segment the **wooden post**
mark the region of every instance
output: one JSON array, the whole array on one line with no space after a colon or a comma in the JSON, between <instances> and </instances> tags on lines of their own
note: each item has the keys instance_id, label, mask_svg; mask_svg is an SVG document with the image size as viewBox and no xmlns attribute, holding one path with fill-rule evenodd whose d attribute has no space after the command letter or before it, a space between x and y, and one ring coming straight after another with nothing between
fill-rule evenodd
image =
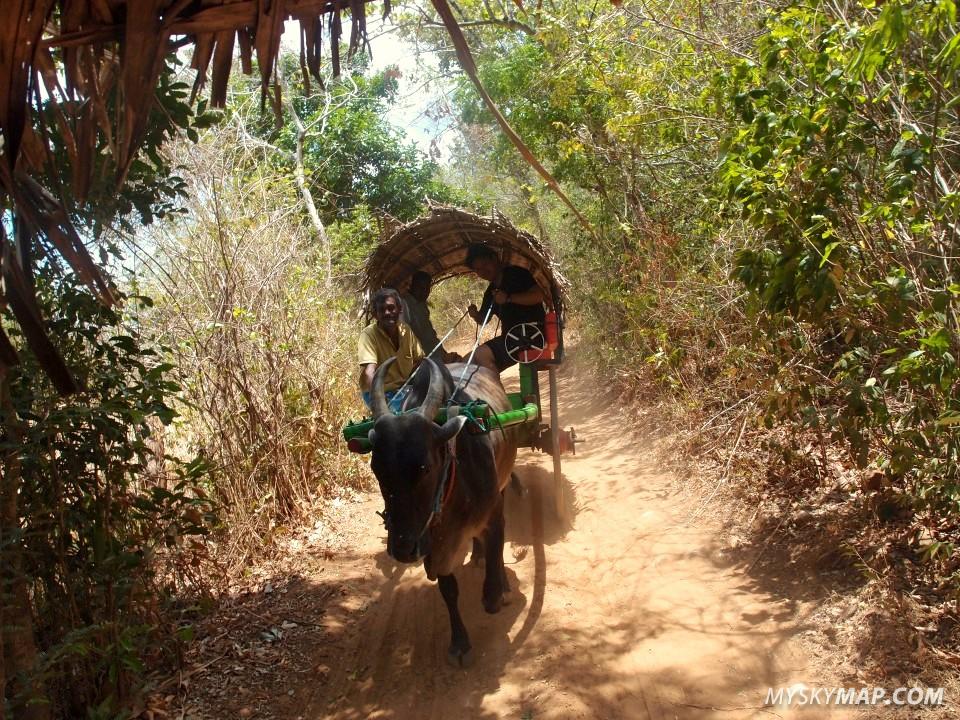
<instances>
[{"instance_id":1,"label":"wooden post","mask_svg":"<svg viewBox=\"0 0 960 720\"><path fill-rule=\"evenodd\" d=\"M558 392L556 373L556 366L552 365L548 368L551 424L551 436L555 491L555 499L558 518L562 521L567 520L567 513L564 494L563 479L561 469L560 446L560 431Z\"/></svg>"}]
</instances>

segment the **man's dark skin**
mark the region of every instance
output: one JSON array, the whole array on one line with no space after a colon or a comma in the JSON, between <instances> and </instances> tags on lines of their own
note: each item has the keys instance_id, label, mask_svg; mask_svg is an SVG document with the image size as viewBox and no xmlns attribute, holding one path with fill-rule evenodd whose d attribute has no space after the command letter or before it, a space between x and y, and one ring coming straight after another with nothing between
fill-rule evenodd
<instances>
[{"instance_id":1,"label":"man's dark skin","mask_svg":"<svg viewBox=\"0 0 960 720\"><path fill-rule=\"evenodd\" d=\"M399 348L399 319L402 306L396 297L388 296L379 307L374 309L374 314L378 325L388 336L395 348ZM368 391L378 365L374 363L368 363L363 366L361 372L361 387Z\"/></svg>"},{"instance_id":2,"label":"man's dark skin","mask_svg":"<svg viewBox=\"0 0 960 720\"><path fill-rule=\"evenodd\" d=\"M510 303L533 306L543 302L544 296L542 289L535 286L528 290L518 293L510 294L498 289L493 292L493 301L498 304ZM499 259L492 257L478 257L473 262L471 268L480 278L492 283L498 283L503 267ZM481 345L477 349L474 359L475 363L487 368L498 374L499 372L493 352L485 345ZM479 324L483 322L479 310L475 304L471 303L468 308L468 312L473 320Z\"/></svg>"}]
</instances>

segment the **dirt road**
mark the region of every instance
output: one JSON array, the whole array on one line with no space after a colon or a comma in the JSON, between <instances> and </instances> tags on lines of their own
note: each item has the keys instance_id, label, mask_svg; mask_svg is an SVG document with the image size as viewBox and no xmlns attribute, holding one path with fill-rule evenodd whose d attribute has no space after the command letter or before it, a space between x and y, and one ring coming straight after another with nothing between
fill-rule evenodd
<instances>
[{"instance_id":1,"label":"dirt road","mask_svg":"<svg viewBox=\"0 0 960 720\"><path fill-rule=\"evenodd\" d=\"M284 707L273 706L275 717L348 719L373 718L567 719L572 718L820 718L841 716L819 708L764 707L768 686L823 685L795 638L805 627L803 606L766 591L727 558L717 535L717 510L707 507L693 523L688 520L696 508L657 459L658 448L615 432L632 424L589 378L561 374L562 421L588 440L563 466L575 502L571 528L558 523L545 459L522 449L517 467L529 490L525 499L509 492L506 559L513 601L497 615L485 615L480 602L481 569L466 566L459 572L461 608L474 645L476 664L468 670L453 669L444 662L449 635L447 615L436 586L426 580L421 567L399 567L386 556L378 496L352 506L352 551L326 564L322 581L337 586L338 598L327 606L313 660L318 672L302 674Z\"/></svg>"}]
</instances>

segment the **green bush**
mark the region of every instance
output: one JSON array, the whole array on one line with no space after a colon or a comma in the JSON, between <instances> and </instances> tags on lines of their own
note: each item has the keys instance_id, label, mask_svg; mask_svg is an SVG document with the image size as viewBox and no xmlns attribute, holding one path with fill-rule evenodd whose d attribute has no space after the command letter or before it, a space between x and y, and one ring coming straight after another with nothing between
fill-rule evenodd
<instances>
[{"instance_id":1,"label":"green bush","mask_svg":"<svg viewBox=\"0 0 960 720\"><path fill-rule=\"evenodd\" d=\"M168 379L170 368L131 319L103 306L71 280L54 281L49 272L41 272L38 283L39 300L66 361L86 389L71 398L60 398L40 371L7 315L3 315L4 328L18 345L22 361L9 379L10 403L0 411L0 453L4 454L6 480L18 485L19 528L4 527L3 553L20 555L18 564L30 590L32 620L40 654L35 679L45 688L56 717L114 717L129 701L143 675L144 661L173 651L176 637L161 610L171 591L200 590L197 568L206 556L205 538L214 522L213 508L203 488L204 468L200 462L185 463L166 455L154 439L155 429L173 418L172 400L180 388ZM25 698L8 697L13 717ZM134 308L142 299L129 297L127 307ZM13 578L3 577L8 590ZM15 566L6 563L4 576Z\"/></svg>"},{"instance_id":2,"label":"green bush","mask_svg":"<svg viewBox=\"0 0 960 720\"><path fill-rule=\"evenodd\" d=\"M952 148L957 140L958 28L954 2L894 2L876 6L792 5L770 16L767 33L759 42L759 63L740 62L721 78L739 122L729 138L720 180L729 200L760 232L737 256L734 276L752 292L750 307L764 334L760 339L783 363L768 399L769 416L810 424L848 444L858 466L874 464L907 483L923 504L954 513L958 511L957 437L960 409L956 396L958 376L956 221L958 158Z\"/></svg>"}]
</instances>

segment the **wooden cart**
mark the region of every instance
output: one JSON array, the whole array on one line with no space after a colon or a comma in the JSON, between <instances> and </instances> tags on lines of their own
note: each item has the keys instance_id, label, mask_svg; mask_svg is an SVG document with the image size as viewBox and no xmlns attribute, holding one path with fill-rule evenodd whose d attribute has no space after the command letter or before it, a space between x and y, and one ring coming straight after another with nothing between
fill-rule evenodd
<instances>
[{"instance_id":1,"label":"wooden cart","mask_svg":"<svg viewBox=\"0 0 960 720\"><path fill-rule=\"evenodd\" d=\"M361 288L367 295L383 287L404 288L415 271L426 271L436 283L472 272L465 263L468 244L479 243L490 247L504 263L523 267L531 272L547 299L547 319L544 325L525 323L506 329L505 336L508 354L519 363L520 391L508 394L512 409L506 413L492 414L482 401L457 410L471 415L474 429L485 432L509 426L522 426L520 446L552 455L557 511L562 518L566 513L561 463L562 454L575 453L576 436L573 427L566 431L560 426L557 369L564 361L564 290L566 283L542 243L531 235L518 229L496 211L489 217L482 217L456 208L434 207L429 214L390 233L371 255L366 265ZM365 418L344 427L343 434L351 450L364 453L369 447L365 441L373 420ZM547 409L541 391L541 376L547 375ZM437 420L445 421L445 410Z\"/></svg>"}]
</instances>

